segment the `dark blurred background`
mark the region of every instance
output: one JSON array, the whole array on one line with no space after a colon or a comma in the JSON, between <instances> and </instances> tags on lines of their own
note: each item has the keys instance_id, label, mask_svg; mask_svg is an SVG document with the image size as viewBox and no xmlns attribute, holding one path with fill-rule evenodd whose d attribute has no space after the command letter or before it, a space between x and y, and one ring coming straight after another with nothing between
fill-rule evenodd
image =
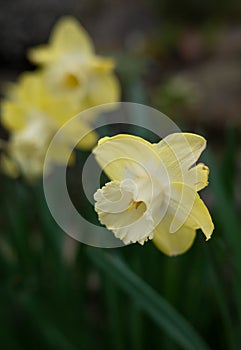
<instances>
[{"instance_id":1,"label":"dark blurred background","mask_svg":"<svg viewBox=\"0 0 241 350\"><path fill-rule=\"evenodd\" d=\"M181 117L213 123L214 128L231 121L240 122L241 102L241 76L240 63L241 47L240 0L217 0L207 1L187 0L181 2L177 0L125 1L79 1L75 0L61 1L11 0L7 1L1 0L0 5L0 73L1 87L5 80L12 79L21 71L31 68L26 58L26 50L30 47L47 41L52 27L59 17L67 14L76 16L94 39L98 53L112 54L117 57L117 66L123 85L123 94L125 100L131 97L125 95L125 85L135 74L141 76L149 99L149 103L176 118ZM185 108L185 113L181 112Z\"/></svg>"}]
</instances>

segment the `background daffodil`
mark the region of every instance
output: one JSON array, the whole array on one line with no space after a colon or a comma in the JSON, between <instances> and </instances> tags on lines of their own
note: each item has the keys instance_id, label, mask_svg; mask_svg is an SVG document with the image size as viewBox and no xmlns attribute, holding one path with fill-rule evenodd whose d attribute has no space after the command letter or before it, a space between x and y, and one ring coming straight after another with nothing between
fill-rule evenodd
<instances>
[{"instance_id":1,"label":"background daffodil","mask_svg":"<svg viewBox=\"0 0 241 350\"><path fill-rule=\"evenodd\" d=\"M114 62L112 59L99 56L94 53L94 46L91 39L88 34L75 18L67 16L60 19L54 28L49 40L49 44L37 46L29 51L29 57L31 61L44 67L45 75L52 92L61 96L71 95L76 97L79 101L88 105L89 107L110 102L116 102L119 100L120 90L119 83L114 74L113 75Z\"/></svg>"},{"instance_id":2,"label":"background daffodil","mask_svg":"<svg viewBox=\"0 0 241 350\"><path fill-rule=\"evenodd\" d=\"M207 240L211 237L214 227L207 208L196 192L208 185L208 168L202 164L194 165L207 144L205 139L198 135L187 133L176 133L168 136L156 144L152 144L142 138L130 135L119 135L112 137L106 137L100 140L97 147L93 151L99 164L111 180L110 182L96 192L94 196L96 201L95 208L101 222L126 244L137 242L142 244L149 239L152 239L158 248L168 255L177 255L186 251L193 243L197 229L201 228Z\"/></svg>"},{"instance_id":3,"label":"background daffodil","mask_svg":"<svg viewBox=\"0 0 241 350\"><path fill-rule=\"evenodd\" d=\"M13 174L13 172L7 170L14 168L9 166L10 159L20 168L22 173L28 177L34 177L38 176L42 173L44 160L50 142L54 135L64 123L81 111L79 103L70 96L62 97L58 97L50 93L42 72L36 72L32 73L23 73L18 82L9 86L6 97L2 102L2 123L11 133L10 138L6 146L7 154L9 158L8 162L3 162L3 166L8 174ZM75 128L68 128L64 135L59 142L58 152L52 155L54 163L62 163L63 156L72 145L72 138L76 133L83 134L89 133L79 144L78 147L84 149L90 149L97 142L97 134L91 130L91 124L86 120L79 120L75 124ZM86 108L83 104L82 110Z\"/></svg>"},{"instance_id":4,"label":"background daffodil","mask_svg":"<svg viewBox=\"0 0 241 350\"><path fill-rule=\"evenodd\" d=\"M119 83L113 72L114 64L112 59L97 56L94 51L94 46L90 37L75 18L68 16L60 19L53 30L48 44L37 47L30 50L29 56L33 63L41 64L41 69L31 72L26 72L21 75L18 82L14 84L9 84L6 95L1 104L1 119L4 126L10 133L10 138L4 147L6 152L1 161L2 166L6 173L12 176L16 176L18 171L13 170L19 168L26 177L36 177L42 173L45 156L50 142L55 134L68 120L81 112L94 106L111 102L118 102L120 97L120 90ZM89 112L88 117L78 118L71 129L69 126L61 136L58 149L51 155L53 162L62 163L69 148L74 146L73 140L84 135L77 146L78 148L88 150L92 148L97 142L97 134L92 130L91 123L96 116L94 113Z\"/></svg>"}]
</instances>

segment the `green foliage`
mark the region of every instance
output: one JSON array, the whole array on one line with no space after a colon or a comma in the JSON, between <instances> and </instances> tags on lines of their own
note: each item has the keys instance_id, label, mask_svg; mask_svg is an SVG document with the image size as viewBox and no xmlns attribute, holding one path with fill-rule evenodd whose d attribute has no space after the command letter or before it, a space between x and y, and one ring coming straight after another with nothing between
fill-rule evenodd
<instances>
[{"instance_id":1,"label":"green foliage","mask_svg":"<svg viewBox=\"0 0 241 350\"><path fill-rule=\"evenodd\" d=\"M58 227L50 215L44 199L41 184L34 186L18 181L3 178L1 190L1 222L0 267L1 288L0 309L0 340L4 349L76 349L131 349L141 350L155 347L163 349L238 349L240 344L241 306L241 288L240 221L235 211L235 200L232 188L234 179L235 165L230 165L231 172L229 181L233 183L226 186L226 167L221 166L228 161L235 164L234 154L235 136L230 130L227 134L227 143L230 144L219 167L210 151L207 161L212 170L210 187L214 198L214 216L216 228L212 241L206 243L200 233L193 248L185 255L174 258L165 257L150 242L144 246L130 246L110 251L87 247L68 238ZM75 246L70 260L65 256L66 244L71 242Z\"/></svg>"}]
</instances>

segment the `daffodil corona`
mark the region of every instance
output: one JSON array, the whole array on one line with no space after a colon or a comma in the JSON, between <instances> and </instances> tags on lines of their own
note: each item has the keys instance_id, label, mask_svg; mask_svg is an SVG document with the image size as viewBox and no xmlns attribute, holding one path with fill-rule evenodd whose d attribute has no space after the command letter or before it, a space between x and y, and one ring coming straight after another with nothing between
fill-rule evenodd
<instances>
[{"instance_id":1,"label":"daffodil corona","mask_svg":"<svg viewBox=\"0 0 241 350\"><path fill-rule=\"evenodd\" d=\"M126 244L138 242L142 244L148 240L152 240L161 251L170 256L183 253L190 248L196 235L196 230L200 228L203 232L207 241L211 237L214 227L208 210L197 192L208 185L209 168L201 163L195 164L206 146L206 142L204 138L198 135L189 133L175 133L169 135L158 143L153 144L139 137L131 135L119 135L112 137L105 137L98 141L98 145L93 151L99 164L111 180L95 193L95 209L98 214L99 220L120 239Z\"/></svg>"}]
</instances>

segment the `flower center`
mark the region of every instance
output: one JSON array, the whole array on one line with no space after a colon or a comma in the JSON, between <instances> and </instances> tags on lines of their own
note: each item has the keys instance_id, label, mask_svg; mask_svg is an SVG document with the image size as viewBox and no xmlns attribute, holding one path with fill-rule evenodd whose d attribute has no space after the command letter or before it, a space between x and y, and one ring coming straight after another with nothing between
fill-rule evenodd
<instances>
[{"instance_id":1,"label":"flower center","mask_svg":"<svg viewBox=\"0 0 241 350\"><path fill-rule=\"evenodd\" d=\"M67 73L69 74L66 74L63 81L63 85L68 88L74 88L78 86L79 86L79 81L75 75L71 73Z\"/></svg>"},{"instance_id":2,"label":"flower center","mask_svg":"<svg viewBox=\"0 0 241 350\"><path fill-rule=\"evenodd\" d=\"M140 205L143 204L145 205L143 201L133 201L129 207L128 208L129 211L133 209L136 209L137 210Z\"/></svg>"}]
</instances>

